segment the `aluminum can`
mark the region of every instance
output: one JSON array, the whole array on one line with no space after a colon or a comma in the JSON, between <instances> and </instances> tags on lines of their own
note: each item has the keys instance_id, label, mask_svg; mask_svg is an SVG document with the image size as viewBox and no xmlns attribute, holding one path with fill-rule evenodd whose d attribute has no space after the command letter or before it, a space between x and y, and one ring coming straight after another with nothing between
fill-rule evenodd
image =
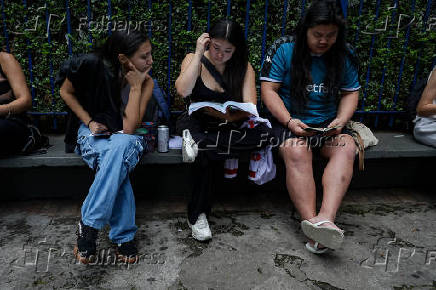
<instances>
[{"instance_id":1,"label":"aluminum can","mask_svg":"<svg viewBox=\"0 0 436 290\"><path fill-rule=\"evenodd\" d=\"M157 151L162 153L164 152L168 152L169 150L169 130L168 126L164 125L160 125L159 127L158 125L158 146Z\"/></svg>"}]
</instances>

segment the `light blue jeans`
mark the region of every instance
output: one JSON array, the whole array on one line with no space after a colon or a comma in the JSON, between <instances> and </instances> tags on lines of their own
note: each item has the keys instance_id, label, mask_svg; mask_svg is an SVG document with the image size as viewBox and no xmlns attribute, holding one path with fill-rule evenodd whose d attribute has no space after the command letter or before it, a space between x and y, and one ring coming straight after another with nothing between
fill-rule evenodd
<instances>
[{"instance_id":1,"label":"light blue jeans","mask_svg":"<svg viewBox=\"0 0 436 290\"><path fill-rule=\"evenodd\" d=\"M109 223L110 227L109 238L115 243L124 243L132 240L137 230L135 223L135 201L133 192L129 177L129 174L140 160L145 144L144 140L141 136L125 134L113 134L109 138L105 138L90 136L91 132L84 124L81 124L78 133L76 152L80 154L89 167L96 171L94 180L89 190L89 192L82 206L81 213L83 223L94 228L100 229Z\"/></svg>"}]
</instances>

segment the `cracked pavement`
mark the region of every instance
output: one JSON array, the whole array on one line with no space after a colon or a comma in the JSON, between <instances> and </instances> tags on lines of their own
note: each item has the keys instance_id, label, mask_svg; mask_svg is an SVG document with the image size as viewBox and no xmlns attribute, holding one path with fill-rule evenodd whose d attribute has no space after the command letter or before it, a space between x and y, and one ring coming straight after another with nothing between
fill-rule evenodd
<instances>
[{"instance_id":1,"label":"cracked pavement","mask_svg":"<svg viewBox=\"0 0 436 290\"><path fill-rule=\"evenodd\" d=\"M213 237L212 241L203 244L192 239L186 220L184 196L176 195L167 197L139 196L137 202L137 224L139 228L136 237L140 258L137 264L127 265L116 262L106 228L99 233L99 257L93 265L82 265L75 261L72 251L75 241L76 224L79 218L81 199L53 199L5 202L0 205L0 276L0 289L47 288L80 289L260 289L436 289L436 195L428 190L408 189L362 189L350 191L345 198L336 222L345 232L346 240L341 248L320 256L309 253L304 246L306 240L299 226L299 220L286 193L269 193L243 194L239 196L225 194L218 196L210 220Z\"/></svg>"}]
</instances>

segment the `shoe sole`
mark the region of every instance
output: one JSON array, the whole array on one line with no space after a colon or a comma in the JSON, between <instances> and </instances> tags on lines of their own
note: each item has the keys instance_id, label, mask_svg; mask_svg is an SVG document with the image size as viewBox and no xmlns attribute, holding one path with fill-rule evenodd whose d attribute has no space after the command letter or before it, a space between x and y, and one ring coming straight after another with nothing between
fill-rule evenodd
<instances>
[{"instance_id":1,"label":"shoe sole","mask_svg":"<svg viewBox=\"0 0 436 290\"><path fill-rule=\"evenodd\" d=\"M330 248L324 247L326 248L316 249L315 247L311 246L309 242L307 242L305 246L308 251L314 254L318 254L318 255L326 253L329 249Z\"/></svg>"},{"instance_id":2,"label":"shoe sole","mask_svg":"<svg viewBox=\"0 0 436 290\"><path fill-rule=\"evenodd\" d=\"M202 241L201 242L207 241L212 239L212 236L203 238L197 236L193 233L192 232L192 237L198 241Z\"/></svg>"},{"instance_id":3,"label":"shoe sole","mask_svg":"<svg viewBox=\"0 0 436 290\"><path fill-rule=\"evenodd\" d=\"M344 237L343 233L339 230L330 227L314 226L310 221L305 220L301 222L301 227L304 234L309 238L319 243L328 248L335 249L339 248L343 244Z\"/></svg>"},{"instance_id":4,"label":"shoe sole","mask_svg":"<svg viewBox=\"0 0 436 290\"><path fill-rule=\"evenodd\" d=\"M95 255L91 255L89 258L83 257L80 254L78 250L78 246L76 244L73 251L74 255L79 262L86 265L87 264L91 263L95 261Z\"/></svg>"}]
</instances>

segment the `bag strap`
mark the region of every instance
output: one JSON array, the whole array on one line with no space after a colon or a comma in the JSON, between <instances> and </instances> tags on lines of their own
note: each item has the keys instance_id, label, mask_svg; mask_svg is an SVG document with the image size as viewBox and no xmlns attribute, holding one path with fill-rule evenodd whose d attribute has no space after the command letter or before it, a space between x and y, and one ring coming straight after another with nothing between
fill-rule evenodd
<instances>
[{"instance_id":1,"label":"bag strap","mask_svg":"<svg viewBox=\"0 0 436 290\"><path fill-rule=\"evenodd\" d=\"M358 152L359 171L364 171L364 153L365 151L364 142L358 131L356 130L352 127L352 122L354 121L348 121L346 125L346 128L351 131L352 136L357 148L357 150L356 155Z\"/></svg>"},{"instance_id":2,"label":"bag strap","mask_svg":"<svg viewBox=\"0 0 436 290\"><path fill-rule=\"evenodd\" d=\"M365 154L364 147L364 143L360 135L356 132L353 134L354 140L358 148L359 162L359 169L360 171L364 171L364 152Z\"/></svg>"},{"instance_id":3,"label":"bag strap","mask_svg":"<svg viewBox=\"0 0 436 290\"><path fill-rule=\"evenodd\" d=\"M227 94L228 90L227 85L226 85L222 76L216 69L214 65L203 55L201 59L201 61L202 63L214 79L224 90Z\"/></svg>"}]
</instances>

